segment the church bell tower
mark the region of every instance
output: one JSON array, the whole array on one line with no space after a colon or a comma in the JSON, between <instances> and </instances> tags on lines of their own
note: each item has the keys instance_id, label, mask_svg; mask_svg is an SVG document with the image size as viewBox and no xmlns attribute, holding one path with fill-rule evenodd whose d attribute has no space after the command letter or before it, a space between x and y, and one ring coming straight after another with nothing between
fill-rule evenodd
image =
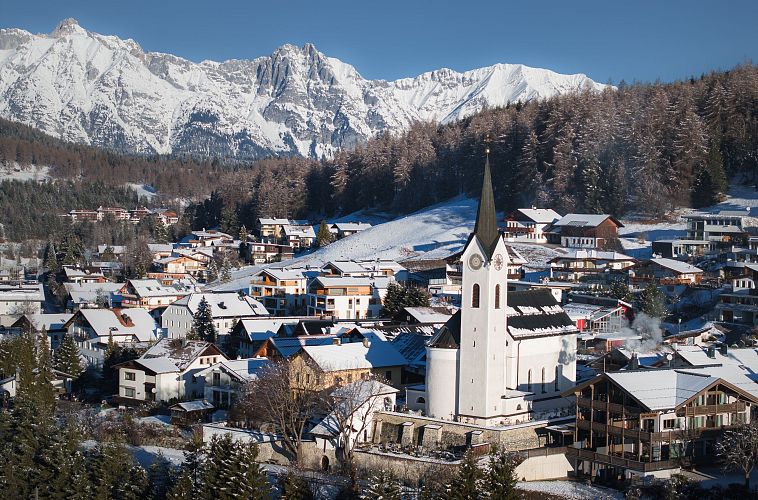
<instances>
[{"instance_id":1,"label":"church bell tower","mask_svg":"<svg viewBox=\"0 0 758 500\"><path fill-rule=\"evenodd\" d=\"M506 351L506 305L508 253L497 225L496 213L489 160L489 148L487 146L482 188L474 232L470 236L462 255L462 293L460 351L458 393L458 410L460 417L482 423L503 414L503 397L506 387L505 355Z\"/></svg>"}]
</instances>

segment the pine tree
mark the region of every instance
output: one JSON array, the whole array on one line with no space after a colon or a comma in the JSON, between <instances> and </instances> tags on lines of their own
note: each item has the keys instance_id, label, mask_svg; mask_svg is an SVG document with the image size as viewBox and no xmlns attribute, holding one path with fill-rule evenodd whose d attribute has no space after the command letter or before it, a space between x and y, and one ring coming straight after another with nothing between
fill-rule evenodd
<instances>
[{"instance_id":1,"label":"pine tree","mask_svg":"<svg viewBox=\"0 0 758 500\"><path fill-rule=\"evenodd\" d=\"M490 456L489 466L484 478L484 489L488 498L500 500L515 500L521 497L516 489L518 479L515 471L520 461L517 455L501 450L495 450Z\"/></svg>"},{"instance_id":2,"label":"pine tree","mask_svg":"<svg viewBox=\"0 0 758 500\"><path fill-rule=\"evenodd\" d=\"M638 306L640 311L652 317L661 318L665 315L666 310L663 293L660 291L655 283L650 283L641 293L638 298Z\"/></svg>"},{"instance_id":3,"label":"pine tree","mask_svg":"<svg viewBox=\"0 0 758 500\"><path fill-rule=\"evenodd\" d=\"M360 498L375 500L401 500L401 486L395 477L391 472L381 469L370 477L368 487Z\"/></svg>"},{"instance_id":4,"label":"pine tree","mask_svg":"<svg viewBox=\"0 0 758 500\"><path fill-rule=\"evenodd\" d=\"M193 500L198 498L198 494L197 489L193 483L189 473L185 471L182 471L177 480L166 496L167 500Z\"/></svg>"},{"instance_id":5,"label":"pine tree","mask_svg":"<svg viewBox=\"0 0 758 500\"><path fill-rule=\"evenodd\" d=\"M62 343L55 352L54 359L54 365L56 369L70 375L76 379L84 371L82 366L78 347L72 335L65 335Z\"/></svg>"},{"instance_id":6,"label":"pine tree","mask_svg":"<svg viewBox=\"0 0 758 500\"><path fill-rule=\"evenodd\" d=\"M248 233L245 225L242 225L240 229L239 238L240 242L239 251L239 255L240 259L245 260L246 256L246 247L248 239Z\"/></svg>"},{"instance_id":7,"label":"pine tree","mask_svg":"<svg viewBox=\"0 0 758 500\"><path fill-rule=\"evenodd\" d=\"M330 231L328 226L325 220L322 220L317 234L316 243L318 247L323 247L333 242L333 235Z\"/></svg>"},{"instance_id":8,"label":"pine tree","mask_svg":"<svg viewBox=\"0 0 758 500\"><path fill-rule=\"evenodd\" d=\"M207 300L203 296L193 317L193 323L192 330L195 335L202 340L213 343L216 343L217 331L213 319L211 307Z\"/></svg>"},{"instance_id":9,"label":"pine tree","mask_svg":"<svg viewBox=\"0 0 758 500\"><path fill-rule=\"evenodd\" d=\"M286 475L280 476L279 480L280 498L283 500L314 500L314 496L307 481L300 475L290 470Z\"/></svg>"},{"instance_id":10,"label":"pine tree","mask_svg":"<svg viewBox=\"0 0 758 500\"><path fill-rule=\"evenodd\" d=\"M229 261L225 255L222 262L221 272L220 272L219 279L221 283L227 283L232 280L231 269L231 265Z\"/></svg>"},{"instance_id":11,"label":"pine tree","mask_svg":"<svg viewBox=\"0 0 758 500\"><path fill-rule=\"evenodd\" d=\"M451 483L445 498L448 500L476 500L480 498L481 486L483 475L478 466L476 457L469 451L464 457L459 467L457 474Z\"/></svg>"},{"instance_id":12,"label":"pine tree","mask_svg":"<svg viewBox=\"0 0 758 500\"><path fill-rule=\"evenodd\" d=\"M149 498L153 500L162 500L166 499L168 491L172 488L172 471L170 462L164 456L160 449L148 471L147 482L149 486Z\"/></svg>"},{"instance_id":13,"label":"pine tree","mask_svg":"<svg viewBox=\"0 0 758 500\"><path fill-rule=\"evenodd\" d=\"M428 293L417 287L410 286L406 287L395 282L388 284L387 292L383 301L383 316L393 317L405 307L428 307L430 304L430 299Z\"/></svg>"},{"instance_id":14,"label":"pine tree","mask_svg":"<svg viewBox=\"0 0 758 500\"><path fill-rule=\"evenodd\" d=\"M219 274L218 267L216 263L215 259L212 259L206 269L206 281L210 283L217 279Z\"/></svg>"}]
</instances>

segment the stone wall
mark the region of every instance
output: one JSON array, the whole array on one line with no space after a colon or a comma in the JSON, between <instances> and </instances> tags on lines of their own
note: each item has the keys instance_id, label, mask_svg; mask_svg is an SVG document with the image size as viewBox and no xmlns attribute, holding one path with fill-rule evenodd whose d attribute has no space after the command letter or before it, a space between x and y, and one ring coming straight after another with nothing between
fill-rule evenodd
<instances>
[{"instance_id":1,"label":"stone wall","mask_svg":"<svg viewBox=\"0 0 758 500\"><path fill-rule=\"evenodd\" d=\"M459 462L444 462L414 457L407 455L395 455L388 453L382 453L375 450L371 452L356 450L354 455L356 465L361 475L365 476L382 469L392 472L400 480L410 486L417 486L421 478L427 475L454 474L459 466Z\"/></svg>"},{"instance_id":2,"label":"stone wall","mask_svg":"<svg viewBox=\"0 0 758 500\"><path fill-rule=\"evenodd\" d=\"M388 412L378 412L375 416L375 443L396 443L404 445L421 445L428 449L446 449L453 447L485 443L495 444L509 451L516 451L540 447L545 444L546 439L541 429L555 422L537 421L500 428L486 427L407 414Z\"/></svg>"}]
</instances>

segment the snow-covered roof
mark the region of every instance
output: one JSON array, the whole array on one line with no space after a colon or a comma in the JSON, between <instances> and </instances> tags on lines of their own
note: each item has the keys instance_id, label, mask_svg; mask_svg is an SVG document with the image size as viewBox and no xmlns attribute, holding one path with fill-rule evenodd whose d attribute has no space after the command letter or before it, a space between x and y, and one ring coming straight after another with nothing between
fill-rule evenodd
<instances>
[{"instance_id":1,"label":"snow-covered roof","mask_svg":"<svg viewBox=\"0 0 758 500\"><path fill-rule=\"evenodd\" d=\"M404 310L419 322L422 323L445 323L453 314L450 310L440 307L405 307Z\"/></svg>"},{"instance_id":2,"label":"snow-covered roof","mask_svg":"<svg viewBox=\"0 0 758 500\"><path fill-rule=\"evenodd\" d=\"M612 381L624 389L648 409L652 411L674 409L718 380L717 378L703 373L691 373L687 371L662 369L660 370L638 370L618 372L611 372L605 373Z\"/></svg>"},{"instance_id":3,"label":"snow-covered roof","mask_svg":"<svg viewBox=\"0 0 758 500\"><path fill-rule=\"evenodd\" d=\"M624 227L610 215L606 214L576 214L572 213L566 215L553 223L554 226L559 227L567 226L584 227L595 227L603 223L606 219L611 218L620 227Z\"/></svg>"},{"instance_id":4,"label":"snow-covered roof","mask_svg":"<svg viewBox=\"0 0 758 500\"><path fill-rule=\"evenodd\" d=\"M267 317L257 317L255 318L248 318L240 320L240 325L243 330L251 341L256 341L265 340L275 335L279 329L284 324L295 324L300 320L294 319Z\"/></svg>"},{"instance_id":5,"label":"snow-covered roof","mask_svg":"<svg viewBox=\"0 0 758 500\"><path fill-rule=\"evenodd\" d=\"M19 302L42 302L45 300L43 286L41 283L32 283L34 284L10 285L0 284L0 301Z\"/></svg>"},{"instance_id":6,"label":"snow-covered roof","mask_svg":"<svg viewBox=\"0 0 758 500\"><path fill-rule=\"evenodd\" d=\"M67 279L82 278L104 278L104 275L100 272L93 272L87 269L83 269L75 267L69 266L64 266L64 272Z\"/></svg>"},{"instance_id":7,"label":"snow-covered roof","mask_svg":"<svg viewBox=\"0 0 758 500\"><path fill-rule=\"evenodd\" d=\"M112 334L116 336L123 335L133 335L140 342L146 342L155 339L157 325L154 319L147 310L139 308L130 308L128 309L80 309L78 312L92 328L97 336L106 339Z\"/></svg>"},{"instance_id":8,"label":"snow-covered roof","mask_svg":"<svg viewBox=\"0 0 758 500\"><path fill-rule=\"evenodd\" d=\"M561 218L560 214L551 209L522 208L516 211L521 214L526 218L536 223L551 223Z\"/></svg>"},{"instance_id":9,"label":"snow-covered roof","mask_svg":"<svg viewBox=\"0 0 758 500\"><path fill-rule=\"evenodd\" d=\"M283 218L259 218L258 220L260 225L282 225L289 224L290 220Z\"/></svg>"},{"instance_id":10,"label":"snow-covered roof","mask_svg":"<svg viewBox=\"0 0 758 500\"><path fill-rule=\"evenodd\" d=\"M243 383L256 379L259 370L270 362L267 358L262 357L260 358L255 358L231 360L223 360L197 373L198 376L205 376L215 371L222 371L228 374L232 377Z\"/></svg>"},{"instance_id":11,"label":"snow-covered roof","mask_svg":"<svg viewBox=\"0 0 758 500\"><path fill-rule=\"evenodd\" d=\"M155 362L146 360L159 359L167 360L174 365L174 371L178 370L182 371L207 349L212 347L216 349L211 343L197 340L173 339L163 338L158 342L147 350L142 356L135 361L141 363L146 362L151 363L168 368L168 365L163 362ZM225 359L225 356L219 351L220 358Z\"/></svg>"},{"instance_id":12,"label":"snow-covered roof","mask_svg":"<svg viewBox=\"0 0 758 500\"><path fill-rule=\"evenodd\" d=\"M611 307L607 306L574 302L570 302L562 306L563 310L568 314L571 319L575 321L579 319L587 319L595 321L615 312L619 310L621 306Z\"/></svg>"},{"instance_id":13,"label":"snow-covered roof","mask_svg":"<svg viewBox=\"0 0 758 500\"><path fill-rule=\"evenodd\" d=\"M555 257L549 262L555 262L568 259L577 260L597 260L620 261L634 261L634 258L618 252L612 251L603 251L591 249L589 250L571 248L573 249L566 249L565 253Z\"/></svg>"},{"instance_id":14,"label":"snow-covered roof","mask_svg":"<svg viewBox=\"0 0 758 500\"><path fill-rule=\"evenodd\" d=\"M269 275L273 278L279 281L300 280L305 278L304 269L297 269L275 268L266 268L261 271L259 275L264 273Z\"/></svg>"},{"instance_id":15,"label":"snow-covered roof","mask_svg":"<svg viewBox=\"0 0 758 500\"><path fill-rule=\"evenodd\" d=\"M381 289L387 288L391 279L387 277L352 277L348 276L342 277L329 277L323 276L315 279L314 282L319 282L324 288L337 287L346 287L370 286Z\"/></svg>"},{"instance_id":16,"label":"snow-covered roof","mask_svg":"<svg viewBox=\"0 0 758 500\"><path fill-rule=\"evenodd\" d=\"M162 373L167 373L178 372L179 370L176 364L171 359L162 357L158 357L154 358L139 358L136 362L151 371L159 374Z\"/></svg>"},{"instance_id":17,"label":"snow-covered roof","mask_svg":"<svg viewBox=\"0 0 758 500\"><path fill-rule=\"evenodd\" d=\"M63 284L74 304L78 304L95 303L97 296L100 291L113 297L118 296L117 292L123 287L123 283L117 283L106 282L102 283L65 283Z\"/></svg>"},{"instance_id":18,"label":"snow-covered roof","mask_svg":"<svg viewBox=\"0 0 758 500\"><path fill-rule=\"evenodd\" d=\"M165 297L178 296L191 293L194 287L169 286L165 286L155 279L133 279L128 282L134 290L136 294L141 297Z\"/></svg>"},{"instance_id":19,"label":"snow-covered roof","mask_svg":"<svg viewBox=\"0 0 758 500\"><path fill-rule=\"evenodd\" d=\"M303 349L314 362L318 365L320 369L326 372L359 369L368 369L404 365L407 360L388 342L372 341L367 348L363 342L344 343L315 346L304 346Z\"/></svg>"},{"instance_id":20,"label":"snow-covered roof","mask_svg":"<svg viewBox=\"0 0 758 500\"><path fill-rule=\"evenodd\" d=\"M149 243L148 246L149 250L154 253L158 253L173 252L173 245L171 244Z\"/></svg>"},{"instance_id":21,"label":"snow-covered roof","mask_svg":"<svg viewBox=\"0 0 758 500\"><path fill-rule=\"evenodd\" d=\"M315 232L312 226L308 225L303 226L287 224L283 226L283 229L285 236L294 236L304 238L315 238L316 236Z\"/></svg>"},{"instance_id":22,"label":"snow-covered roof","mask_svg":"<svg viewBox=\"0 0 758 500\"><path fill-rule=\"evenodd\" d=\"M351 260L336 260L325 263L324 267L331 267L335 269L342 274L366 273L368 270L364 265L358 262Z\"/></svg>"},{"instance_id":23,"label":"snow-covered roof","mask_svg":"<svg viewBox=\"0 0 758 500\"><path fill-rule=\"evenodd\" d=\"M112 245L102 244L97 246L98 254L102 254L106 252L107 248L110 247L113 251L113 255L124 255L126 246L116 245Z\"/></svg>"},{"instance_id":24,"label":"snow-covered roof","mask_svg":"<svg viewBox=\"0 0 758 500\"><path fill-rule=\"evenodd\" d=\"M367 229L373 226L369 223L365 222L338 222L331 225L331 227L335 228L340 231L359 231Z\"/></svg>"},{"instance_id":25,"label":"snow-covered roof","mask_svg":"<svg viewBox=\"0 0 758 500\"><path fill-rule=\"evenodd\" d=\"M287 337L271 337L269 340L270 343L282 357L289 358L300 352L304 346L312 346L331 345L336 337L335 335L307 335L309 336Z\"/></svg>"},{"instance_id":26,"label":"snow-covered roof","mask_svg":"<svg viewBox=\"0 0 758 500\"><path fill-rule=\"evenodd\" d=\"M59 330L63 329L63 327L74 315L70 313L56 313L52 314L42 313L37 314L26 315L27 319L38 329L43 329L46 331Z\"/></svg>"},{"instance_id":27,"label":"snow-covered roof","mask_svg":"<svg viewBox=\"0 0 758 500\"><path fill-rule=\"evenodd\" d=\"M256 316L268 316L269 314L263 305L252 297L245 295L241 295L236 292L219 292L217 293L193 293L186 296L173 303L172 306L186 306L193 315L196 312L199 304L203 298L208 302L211 308L213 318L234 317L238 318Z\"/></svg>"},{"instance_id":28,"label":"snow-covered roof","mask_svg":"<svg viewBox=\"0 0 758 500\"><path fill-rule=\"evenodd\" d=\"M331 394L339 406L311 429L310 433L319 436L336 436L340 433L339 424L340 420L345 421L350 414L357 412L365 406L370 411L371 407L376 407L381 397L391 394L397 394L399 391L393 387L376 380L359 380L337 388ZM335 413L339 412L340 418Z\"/></svg>"},{"instance_id":29,"label":"snow-covered roof","mask_svg":"<svg viewBox=\"0 0 758 500\"><path fill-rule=\"evenodd\" d=\"M213 404L205 400L194 400L192 401L181 402L171 406L170 409L180 409L186 411L195 411L210 410L215 408Z\"/></svg>"},{"instance_id":30,"label":"snow-covered roof","mask_svg":"<svg viewBox=\"0 0 758 500\"><path fill-rule=\"evenodd\" d=\"M673 271L680 274L684 274L703 273L703 270L690 264L676 260L667 258L652 258L650 262Z\"/></svg>"}]
</instances>

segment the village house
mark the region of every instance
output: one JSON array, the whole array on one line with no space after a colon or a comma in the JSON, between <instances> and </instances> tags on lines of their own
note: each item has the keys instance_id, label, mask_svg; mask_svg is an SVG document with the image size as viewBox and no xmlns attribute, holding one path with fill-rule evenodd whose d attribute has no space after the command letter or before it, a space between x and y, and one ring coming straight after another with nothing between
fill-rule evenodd
<instances>
[{"instance_id":1,"label":"village house","mask_svg":"<svg viewBox=\"0 0 758 500\"><path fill-rule=\"evenodd\" d=\"M281 218L259 218L257 221L257 227L256 227L258 235L262 240L277 240L281 237L283 228L286 225L292 224L289 219Z\"/></svg>"},{"instance_id":2,"label":"village house","mask_svg":"<svg viewBox=\"0 0 758 500\"><path fill-rule=\"evenodd\" d=\"M230 408L236 401L243 390L246 384L256 379L260 370L270 361L265 358L255 358L253 359L240 359L234 360L222 359L216 363L198 372L195 376L204 378L204 399L212 404L216 408Z\"/></svg>"},{"instance_id":3,"label":"village house","mask_svg":"<svg viewBox=\"0 0 758 500\"><path fill-rule=\"evenodd\" d=\"M169 275L188 275L197 278L204 278L209 260L197 256L183 255L173 255L157 259L155 263L162 273Z\"/></svg>"},{"instance_id":4,"label":"village house","mask_svg":"<svg viewBox=\"0 0 758 500\"><path fill-rule=\"evenodd\" d=\"M590 338L597 334L601 334L613 332L617 332L628 324L626 315L631 306L628 304L621 305L597 304L574 302L570 302L562 306L564 310L574 323L580 333L579 337L581 341L587 339L588 334Z\"/></svg>"},{"instance_id":5,"label":"village house","mask_svg":"<svg viewBox=\"0 0 758 500\"><path fill-rule=\"evenodd\" d=\"M592 249L570 249L564 254L560 254L549 261L550 267L550 278L566 281L577 281L586 277L598 277L605 273L620 272L633 266L636 262L635 258L613 251L604 251Z\"/></svg>"},{"instance_id":6,"label":"village house","mask_svg":"<svg viewBox=\"0 0 758 500\"><path fill-rule=\"evenodd\" d=\"M448 321L455 312L453 309L443 306L421 307L411 307L409 306L402 309L393 319L400 322L411 325L416 324L438 324L441 326Z\"/></svg>"},{"instance_id":7,"label":"village house","mask_svg":"<svg viewBox=\"0 0 758 500\"><path fill-rule=\"evenodd\" d=\"M118 283L106 282L104 283L64 283L63 285L67 293L66 310L74 312L80 309L110 307L120 307L121 301L121 297L119 290L123 287L123 283Z\"/></svg>"},{"instance_id":8,"label":"village house","mask_svg":"<svg viewBox=\"0 0 758 500\"><path fill-rule=\"evenodd\" d=\"M335 337L330 343L322 345L304 345L300 351L291 358L295 374L294 387L303 390L315 390L329 388L363 379L374 377L396 387L400 386L402 378L402 370L406 360L394 347L390 342L383 341L374 335L357 342L343 342L343 338Z\"/></svg>"},{"instance_id":9,"label":"village house","mask_svg":"<svg viewBox=\"0 0 758 500\"><path fill-rule=\"evenodd\" d=\"M130 218L130 214L126 209L118 207L106 207L100 206L97 210L98 216L98 220L102 220L107 217L111 217L117 221L128 221Z\"/></svg>"},{"instance_id":10,"label":"village house","mask_svg":"<svg viewBox=\"0 0 758 500\"><path fill-rule=\"evenodd\" d=\"M305 313L307 304L307 278L303 269L267 268L252 277L250 287L250 295L260 301L273 316L289 316Z\"/></svg>"},{"instance_id":11,"label":"village house","mask_svg":"<svg viewBox=\"0 0 758 500\"><path fill-rule=\"evenodd\" d=\"M99 269L88 268L83 268L79 266L63 266L65 281L69 283L104 283L108 281Z\"/></svg>"},{"instance_id":12,"label":"village house","mask_svg":"<svg viewBox=\"0 0 758 500\"><path fill-rule=\"evenodd\" d=\"M74 377L59 370L55 369L51 369L46 372L46 378L53 388L56 396L71 394ZM0 403L16 397L19 383L18 376L15 374L0 380ZM36 367L33 371L34 374L40 373Z\"/></svg>"},{"instance_id":13,"label":"village house","mask_svg":"<svg viewBox=\"0 0 758 500\"><path fill-rule=\"evenodd\" d=\"M55 350L60 346L67 331L64 325L72 318L73 314L67 313L37 313L39 314L23 315L19 318L10 326L9 330L14 331L19 334L23 332L46 332L51 350Z\"/></svg>"},{"instance_id":14,"label":"village house","mask_svg":"<svg viewBox=\"0 0 758 500\"><path fill-rule=\"evenodd\" d=\"M286 261L294 258L294 252L292 247L288 245L283 245L274 243L258 242L247 242L245 246L246 260L252 264L261 264Z\"/></svg>"},{"instance_id":15,"label":"village house","mask_svg":"<svg viewBox=\"0 0 758 500\"><path fill-rule=\"evenodd\" d=\"M259 316L267 316L268 312L261 303L249 296L241 295L235 292L220 292L218 293L194 293L187 295L168 306L161 316L161 323L169 339L178 339L186 337L192 328L194 316L202 299L206 300L210 306L213 322L220 339L228 335L239 320Z\"/></svg>"},{"instance_id":16,"label":"village house","mask_svg":"<svg viewBox=\"0 0 758 500\"><path fill-rule=\"evenodd\" d=\"M284 324L296 324L300 318L271 317L261 316L260 317L241 319L233 328L228 342L230 351L243 358L248 358L255 357L255 354L264 342L270 338L276 336L280 328Z\"/></svg>"},{"instance_id":17,"label":"village house","mask_svg":"<svg viewBox=\"0 0 758 500\"><path fill-rule=\"evenodd\" d=\"M549 226L561 218L560 214L551 209L539 209L533 207L531 208L518 209L505 218L506 226L504 229L504 236L507 241L524 241L534 243L547 243L547 238L545 231Z\"/></svg>"},{"instance_id":18,"label":"village house","mask_svg":"<svg viewBox=\"0 0 758 500\"><path fill-rule=\"evenodd\" d=\"M381 313L383 299L391 278L385 278L322 276L312 280L308 289L307 315L312 316L332 317L339 319L359 319L376 317Z\"/></svg>"},{"instance_id":19,"label":"village house","mask_svg":"<svg viewBox=\"0 0 758 500\"><path fill-rule=\"evenodd\" d=\"M718 440L725 427L749 421L753 405L758 404L758 386L743 374L733 371L729 381L721 376L728 372L711 373L717 368L692 368L688 369L668 369L632 370L603 373L564 392L564 396L576 398L576 417L574 447L568 448L567 457L574 461L576 474L609 479L652 475L663 477L680 471L682 464L712 460L714 443Z\"/></svg>"},{"instance_id":20,"label":"village house","mask_svg":"<svg viewBox=\"0 0 758 500\"><path fill-rule=\"evenodd\" d=\"M80 309L67 321L64 327L67 331L66 335L72 335L77 342L81 355L89 365L101 366L110 340L117 344L126 346L158 340L159 336L156 322L145 309Z\"/></svg>"},{"instance_id":21,"label":"village house","mask_svg":"<svg viewBox=\"0 0 758 500\"><path fill-rule=\"evenodd\" d=\"M137 403L146 401L165 402L178 399L194 399L204 395L205 387L205 377L199 375L201 371L228 358L214 345L204 341L164 338L150 348L139 358L114 366L118 371L118 401L126 403Z\"/></svg>"},{"instance_id":22,"label":"village house","mask_svg":"<svg viewBox=\"0 0 758 500\"><path fill-rule=\"evenodd\" d=\"M330 261L323 265L321 271L322 276L331 277L337 276L344 277L394 277L400 281L406 269L405 267L393 261L376 259L372 260L359 261L353 260L336 260Z\"/></svg>"},{"instance_id":23,"label":"village house","mask_svg":"<svg viewBox=\"0 0 758 500\"><path fill-rule=\"evenodd\" d=\"M564 247L581 248L603 248L618 238L618 228L624 227L622 223L612 216L605 214L568 214L552 224L546 233L549 243L559 244Z\"/></svg>"},{"instance_id":24,"label":"village house","mask_svg":"<svg viewBox=\"0 0 758 500\"><path fill-rule=\"evenodd\" d=\"M0 283L0 316L8 315L27 314L39 314L42 310L42 305L45 299L43 284L35 282L23 282L21 283Z\"/></svg>"},{"instance_id":25,"label":"village house","mask_svg":"<svg viewBox=\"0 0 758 500\"><path fill-rule=\"evenodd\" d=\"M378 427L374 425L374 416L377 411L393 411L396 406L396 400L399 390L377 380L357 380L342 386L338 387L331 392L330 396L332 400L332 411L308 432L315 438L315 448L323 451L353 449L357 443L367 443L374 442L374 434Z\"/></svg>"},{"instance_id":26,"label":"village house","mask_svg":"<svg viewBox=\"0 0 758 500\"><path fill-rule=\"evenodd\" d=\"M203 229L203 230L192 231L192 235L186 243L195 248L200 247L216 247L226 243L234 243L234 238L230 235L217 230L207 230Z\"/></svg>"},{"instance_id":27,"label":"village house","mask_svg":"<svg viewBox=\"0 0 758 500\"><path fill-rule=\"evenodd\" d=\"M734 287L728 289L719 295L718 302L715 307L715 311L719 321L729 323L734 323L753 327L758 326L758 289L755 289L753 281L749 279L748 288ZM733 280L739 282L748 281L747 279Z\"/></svg>"},{"instance_id":28,"label":"village house","mask_svg":"<svg viewBox=\"0 0 758 500\"><path fill-rule=\"evenodd\" d=\"M339 223L334 223L329 226L330 231L337 239L341 239L359 232L363 231L372 227L371 224L364 222L337 222Z\"/></svg>"},{"instance_id":29,"label":"village house","mask_svg":"<svg viewBox=\"0 0 758 500\"><path fill-rule=\"evenodd\" d=\"M136 207L135 209L129 210L129 219L131 223L137 224L145 218L153 214L153 212L145 207Z\"/></svg>"},{"instance_id":30,"label":"village house","mask_svg":"<svg viewBox=\"0 0 758 500\"><path fill-rule=\"evenodd\" d=\"M162 309L183 297L195 291L194 287L178 285L176 286L168 286L164 285L155 279L133 279L127 281L119 291L121 298L121 307L126 308L141 308L150 311L157 309Z\"/></svg>"},{"instance_id":31,"label":"village house","mask_svg":"<svg viewBox=\"0 0 758 500\"><path fill-rule=\"evenodd\" d=\"M179 222L179 217L176 211L169 209L164 208L160 208L152 211L165 226L176 224Z\"/></svg>"},{"instance_id":32,"label":"village house","mask_svg":"<svg viewBox=\"0 0 758 500\"><path fill-rule=\"evenodd\" d=\"M652 242L652 253L661 257L682 260L705 255L709 251L715 250L715 246L713 242L706 240L672 239L674 240L658 240Z\"/></svg>"},{"instance_id":33,"label":"village house","mask_svg":"<svg viewBox=\"0 0 758 500\"><path fill-rule=\"evenodd\" d=\"M75 209L69 212L67 216L71 218L72 222L95 222L101 220L100 215L97 210Z\"/></svg>"},{"instance_id":34,"label":"village house","mask_svg":"<svg viewBox=\"0 0 758 500\"><path fill-rule=\"evenodd\" d=\"M109 252L118 259L121 259L125 253L126 247L122 245L115 245L101 244L97 246L98 257L102 258Z\"/></svg>"},{"instance_id":35,"label":"village house","mask_svg":"<svg viewBox=\"0 0 758 500\"><path fill-rule=\"evenodd\" d=\"M749 211L733 211L723 210L716 213L697 213L684 215L683 217L687 222L687 239L692 240L696 240L718 242L726 242L741 241L745 239L745 232L743 229L744 218L749 215Z\"/></svg>"},{"instance_id":36,"label":"village house","mask_svg":"<svg viewBox=\"0 0 758 500\"><path fill-rule=\"evenodd\" d=\"M700 283L703 275L703 270L687 263L676 260L665 258L653 258L648 261L641 262L634 266L629 272L630 280L634 283L654 282L660 285L687 285Z\"/></svg>"},{"instance_id":37,"label":"village house","mask_svg":"<svg viewBox=\"0 0 758 500\"><path fill-rule=\"evenodd\" d=\"M316 235L313 226L308 224L302 225L286 224L282 226L281 239L284 244L289 246L296 250L301 249L307 249L313 247L316 241Z\"/></svg>"}]
</instances>

